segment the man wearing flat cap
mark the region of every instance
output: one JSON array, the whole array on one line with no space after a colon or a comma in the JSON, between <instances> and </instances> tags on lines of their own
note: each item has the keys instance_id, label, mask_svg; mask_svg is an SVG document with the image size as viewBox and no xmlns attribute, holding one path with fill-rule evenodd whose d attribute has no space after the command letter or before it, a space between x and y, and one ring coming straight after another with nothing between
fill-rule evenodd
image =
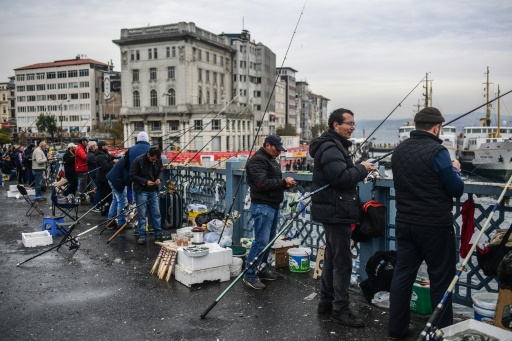
<instances>
[{"instance_id":1,"label":"man wearing flat cap","mask_svg":"<svg viewBox=\"0 0 512 341\"><path fill-rule=\"evenodd\" d=\"M265 138L263 145L248 161L246 167L246 176L250 191L251 200L250 211L254 221L254 240L251 245L251 248L247 257L246 266L249 268L245 274L243 281L246 285L254 289L263 289L267 286L261 280L268 281L277 280L276 274L269 270L268 266L257 273L256 271L261 264L267 265L270 248L250 267L248 266L253 260L269 243L274 238L276 234L277 225L279 221L279 206L283 200L284 196L284 190L295 187L296 183L294 179L290 177L283 179L280 165L277 159L281 152L286 151L283 145L281 137L277 135L270 135Z\"/></svg>"},{"instance_id":2,"label":"man wearing flat cap","mask_svg":"<svg viewBox=\"0 0 512 341\"><path fill-rule=\"evenodd\" d=\"M460 163L456 160L451 161L449 153L439 138L444 118L438 108L426 107L416 114L414 120L416 129L410 133L410 137L398 145L392 156L392 169L396 194L396 225L397 259L391 286L390 297L389 338L394 339L407 338L411 333L408 328L410 320L410 304L412 289L419 267L424 260L427 264L430 283L430 292L432 307L436 306L441 300L455 274L456 268L456 248L453 221L453 197L459 197L463 194L464 184L459 175ZM437 327L442 328L453 324L453 314L451 300L445 308Z\"/></svg>"}]
</instances>

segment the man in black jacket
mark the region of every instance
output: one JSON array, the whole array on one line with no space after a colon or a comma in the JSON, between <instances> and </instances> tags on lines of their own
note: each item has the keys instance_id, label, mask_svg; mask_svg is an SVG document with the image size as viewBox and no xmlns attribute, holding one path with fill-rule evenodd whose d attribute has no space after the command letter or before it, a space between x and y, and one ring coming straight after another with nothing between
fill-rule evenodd
<instances>
[{"instance_id":1,"label":"man in black jacket","mask_svg":"<svg viewBox=\"0 0 512 341\"><path fill-rule=\"evenodd\" d=\"M78 176L75 169L75 151L77 146L73 143L69 143L66 151L63 157L64 171L65 177L68 182L66 189L63 193L64 196L72 195L74 196L78 187Z\"/></svg>"},{"instance_id":2,"label":"man in black jacket","mask_svg":"<svg viewBox=\"0 0 512 341\"><path fill-rule=\"evenodd\" d=\"M138 212L138 225L139 231L137 243L140 245L146 244L146 216L148 208L155 234L155 240L162 241L165 237L161 225L161 218L159 206L158 188L161 182L160 178L162 169L161 152L158 147L152 147L148 152L135 158L130 168L130 178L133 183L133 190Z\"/></svg>"},{"instance_id":3,"label":"man in black jacket","mask_svg":"<svg viewBox=\"0 0 512 341\"><path fill-rule=\"evenodd\" d=\"M257 151L247 163L246 167L247 181L250 188L251 201L250 212L254 220L254 238L246 262L247 267L253 260L275 236L279 217L279 206L284 199L284 189L296 187L296 183L294 179L290 177L283 179L280 165L276 159L282 151L286 151L279 136L275 135L268 135L265 140L262 147ZM270 249L270 247L245 274L243 281L246 285L255 289L263 289L266 287L260 280L273 280L277 279L276 274L270 271L267 267L257 275L255 270L263 263L267 264L267 260Z\"/></svg>"},{"instance_id":4,"label":"man in black jacket","mask_svg":"<svg viewBox=\"0 0 512 341\"><path fill-rule=\"evenodd\" d=\"M108 149L108 143L105 141L100 141L96 144L98 145L98 149L96 152L96 162L98 169L96 176L100 188L102 199L103 207L107 202L110 206L112 200L111 193L111 189L108 183L106 176L108 173L119 160L114 158L109 152ZM102 213L103 216L103 210Z\"/></svg>"},{"instance_id":5,"label":"man in black jacket","mask_svg":"<svg viewBox=\"0 0 512 341\"><path fill-rule=\"evenodd\" d=\"M314 220L322 223L325 232L326 248L321 280L321 289L320 302L317 310L319 314L330 314L330 318L334 322L353 327L365 327L363 320L353 314L349 307L349 296L348 292L352 267L351 236L351 224L358 224L358 202L357 183L363 180L374 165L365 161L355 166L348 149L352 144L350 138L355 129L354 112L341 108L334 111L328 119L329 130L311 142L310 149L310 154L314 159L312 191L328 184L329 186L312 197L311 213Z\"/></svg>"}]
</instances>

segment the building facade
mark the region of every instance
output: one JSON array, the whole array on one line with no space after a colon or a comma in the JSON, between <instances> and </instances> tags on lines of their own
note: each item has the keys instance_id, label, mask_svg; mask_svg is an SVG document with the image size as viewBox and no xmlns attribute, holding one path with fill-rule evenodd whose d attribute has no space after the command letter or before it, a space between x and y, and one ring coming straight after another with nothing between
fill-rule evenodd
<instances>
[{"instance_id":1,"label":"building facade","mask_svg":"<svg viewBox=\"0 0 512 341\"><path fill-rule=\"evenodd\" d=\"M0 121L1 123L8 122L9 118L9 112L10 114L9 106L10 102L9 101L10 94L9 83L7 82L4 82L0 83Z\"/></svg>"},{"instance_id":2,"label":"building facade","mask_svg":"<svg viewBox=\"0 0 512 341\"><path fill-rule=\"evenodd\" d=\"M220 36L199 28L193 23L180 22L175 24L126 29L122 29L120 39L114 41L121 49L121 79L122 97L121 116L125 126L126 147L132 146L135 142L136 132L144 130L149 134L152 144L160 146L163 150L228 151L248 150L253 137L253 115L251 106L247 106L233 98L233 61L236 55L228 36Z\"/></svg>"},{"instance_id":3,"label":"building facade","mask_svg":"<svg viewBox=\"0 0 512 341\"><path fill-rule=\"evenodd\" d=\"M110 65L78 56L74 59L64 60L35 64L15 69L16 120L18 132L38 132L35 123L39 114L56 115L60 135L63 130L61 137L69 137L87 135L93 127L99 124L102 109L100 103L102 92L102 82L104 74L111 72Z\"/></svg>"},{"instance_id":4,"label":"building facade","mask_svg":"<svg viewBox=\"0 0 512 341\"><path fill-rule=\"evenodd\" d=\"M285 98L286 102L285 107L285 124L289 124L295 127L300 135L300 117L298 114L300 111L300 106L297 105L296 80L296 74L298 71L290 67L285 67L281 68L276 68L276 72L279 76L280 80L285 83Z\"/></svg>"}]
</instances>

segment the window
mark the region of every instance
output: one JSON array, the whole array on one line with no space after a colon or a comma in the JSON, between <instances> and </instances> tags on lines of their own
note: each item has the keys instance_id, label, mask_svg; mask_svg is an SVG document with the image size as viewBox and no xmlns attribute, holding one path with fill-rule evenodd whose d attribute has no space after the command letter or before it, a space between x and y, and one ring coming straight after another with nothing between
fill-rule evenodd
<instances>
[{"instance_id":1,"label":"window","mask_svg":"<svg viewBox=\"0 0 512 341\"><path fill-rule=\"evenodd\" d=\"M217 72L213 72L212 74L213 78L212 82L215 86L217 83Z\"/></svg>"},{"instance_id":2,"label":"window","mask_svg":"<svg viewBox=\"0 0 512 341\"><path fill-rule=\"evenodd\" d=\"M27 101L29 102L36 101L36 96L27 96Z\"/></svg>"},{"instance_id":3,"label":"window","mask_svg":"<svg viewBox=\"0 0 512 341\"><path fill-rule=\"evenodd\" d=\"M35 91L35 85L27 85L26 89L28 90L26 91Z\"/></svg>"},{"instance_id":4,"label":"window","mask_svg":"<svg viewBox=\"0 0 512 341\"><path fill-rule=\"evenodd\" d=\"M65 71L58 71L57 74L57 78L66 78L67 74L67 72Z\"/></svg>"},{"instance_id":5,"label":"window","mask_svg":"<svg viewBox=\"0 0 512 341\"><path fill-rule=\"evenodd\" d=\"M26 101L26 97L24 96L18 96L16 101L19 102L24 102Z\"/></svg>"},{"instance_id":6,"label":"window","mask_svg":"<svg viewBox=\"0 0 512 341\"><path fill-rule=\"evenodd\" d=\"M213 104L217 104L217 91L214 91L213 100Z\"/></svg>"},{"instance_id":7,"label":"window","mask_svg":"<svg viewBox=\"0 0 512 341\"><path fill-rule=\"evenodd\" d=\"M194 120L194 130L202 130L202 120Z\"/></svg>"},{"instance_id":8,"label":"window","mask_svg":"<svg viewBox=\"0 0 512 341\"><path fill-rule=\"evenodd\" d=\"M175 68L174 66L170 66L167 68L168 72L168 79L175 79Z\"/></svg>"},{"instance_id":9,"label":"window","mask_svg":"<svg viewBox=\"0 0 512 341\"><path fill-rule=\"evenodd\" d=\"M47 97L49 101L53 101L57 100L57 95L55 94L51 94L47 96Z\"/></svg>"},{"instance_id":10,"label":"window","mask_svg":"<svg viewBox=\"0 0 512 341\"><path fill-rule=\"evenodd\" d=\"M67 83L58 83L57 86L58 84L58 89L66 89L67 87Z\"/></svg>"},{"instance_id":11,"label":"window","mask_svg":"<svg viewBox=\"0 0 512 341\"><path fill-rule=\"evenodd\" d=\"M221 128L221 120L219 119L215 119L213 120L212 121L212 130L220 130Z\"/></svg>"},{"instance_id":12,"label":"window","mask_svg":"<svg viewBox=\"0 0 512 341\"><path fill-rule=\"evenodd\" d=\"M209 52L206 52L206 54L205 52L206 62L209 62L210 60L210 56Z\"/></svg>"},{"instance_id":13,"label":"window","mask_svg":"<svg viewBox=\"0 0 512 341\"><path fill-rule=\"evenodd\" d=\"M179 129L179 121L177 120L173 120L169 121L169 130L172 131L178 131Z\"/></svg>"},{"instance_id":14,"label":"window","mask_svg":"<svg viewBox=\"0 0 512 341\"><path fill-rule=\"evenodd\" d=\"M55 90L57 88L57 84L53 83L54 84L47 84L47 90Z\"/></svg>"},{"instance_id":15,"label":"window","mask_svg":"<svg viewBox=\"0 0 512 341\"><path fill-rule=\"evenodd\" d=\"M175 106L176 104L175 90L173 89L169 89L167 97L167 105L171 106Z\"/></svg>"},{"instance_id":16,"label":"window","mask_svg":"<svg viewBox=\"0 0 512 341\"><path fill-rule=\"evenodd\" d=\"M136 50L136 59L137 61L140 60L140 55L139 50Z\"/></svg>"},{"instance_id":17,"label":"window","mask_svg":"<svg viewBox=\"0 0 512 341\"><path fill-rule=\"evenodd\" d=\"M44 91L46 87L45 84L37 84L36 87L37 91Z\"/></svg>"},{"instance_id":18,"label":"window","mask_svg":"<svg viewBox=\"0 0 512 341\"><path fill-rule=\"evenodd\" d=\"M155 107L158 106L158 102L157 91L153 89L150 93L150 105L151 107Z\"/></svg>"},{"instance_id":19,"label":"window","mask_svg":"<svg viewBox=\"0 0 512 341\"><path fill-rule=\"evenodd\" d=\"M198 98L198 104L202 104L203 99L202 98L202 91L203 90L199 89Z\"/></svg>"},{"instance_id":20,"label":"window","mask_svg":"<svg viewBox=\"0 0 512 341\"><path fill-rule=\"evenodd\" d=\"M36 76L37 80L44 80L45 78L45 74L44 72L42 73L37 73Z\"/></svg>"},{"instance_id":21,"label":"window","mask_svg":"<svg viewBox=\"0 0 512 341\"><path fill-rule=\"evenodd\" d=\"M206 93L206 99L205 104L209 104L210 102L210 91L207 90Z\"/></svg>"},{"instance_id":22,"label":"window","mask_svg":"<svg viewBox=\"0 0 512 341\"><path fill-rule=\"evenodd\" d=\"M202 51L199 49L197 49L198 56L198 60L201 61L202 59Z\"/></svg>"},{"instance_id":23,"label":"window","mask_svg":"<svg viewBox=\"0 0 512 341\"><path fill-rule=\"evenodd\" d=\"M87 87L88 89L89 85L89 81L84 81L80 82L80 88L84 88Z\"/></svg>"},{"instance_id":24,"label":"window","mask_svg":"<svg viewBox=\"0 0 512 341\"><path fill-rule=\"evenodd\" d=\"M134 130L137 131L144 131L144 122L140 121L138 122L133 122L134 124Z\"/></svg>"},{"instance_id":25,"label":"window","mask_svg":"<svg viewBox=\"0 0 512 341\"><path fill-rule=\"evenodd\" d=\"M211 71L207 70L205 71L206 81L207 82L211 81L210 80L210 72Z\"/></svg>"},{"instance_id":26,"label":"window","mask_svg":"<svg viewBox=\"0 0 512 341\"><path fill-rule=\"evenodd\" d=\"M58 94L58 100L67 100L67 94Z\"/></svg>"},{"instance_id":27,"label":"window","mask_svg":"<svg viewBox=\"0 0 512 341\"><path fill-rule=\"evenodd\" d=\"M130 53L131 58L130 56L131 61L134 61L135 59L135 53L136 52L132 51Z\"/></svg>"},{"instance_id":28,"label":"window","mask_svg":"<svg viewBox=\"0 0 512 341\"><path fill-rule=\"evenodd\" d=\"M169 58L170 58L170 47L166 47L166 57Z\"/></svg>"},{"instance_id":29,"label":"window","mask_svg":"<svg viewBox=\"0 0 512 341\"><path fill-rule=\"evenodd\" d=\"M140 107L140 93L138 91L134 91L133 94L133 107Z\"/></svg>"},{"instance_id":30,"label":"window","mask_svg":"<svg viewBox=\"0 0 512 341\"><path fill-rule=\"evenodd\" d=\"M46 95L37 95L37 101L46 101Z\"/></svg>"},{"instance_id":31,"label":"window","mask_svg":"<svg viewBox=\"0 0 512 341\"><path fill-rule=\"evenodd\" d=\"M161 131L161 121L150 121L149 123L150 127L150 131Z\"/></svg>"},{"instance_id":32,"label":"window","mask_svg":"<svg viewBox=\"0 0 512 341\"><path fill-rule=\"evenodd\" d=\"M139 81L139 70L137 69L133 69L132 72L132 81Z\"/></svg>"},{"instance_id":33,"label":"window","mask_svg":"<svg viewBox=\"0 0 512 341\"><path fill-rule=\"evenodd\" d=\"M27 74L26 76L26 80L28 81L30 80L34 80L35 78L35 74Z\"/></svg>"},{"instance_id":34,"label":"window","mask_svg":"<svg viewBox=\"0 0 512 341\"><path fill-rule=\"evenodd\" d=\"M77 88L79 87L79 83L77 82L69 82L68 87L71 88Z\"/></svg>"},{"instance_id":35,"label":"window","mask_svg":"<svg viewBox=\"0 0 512 341\"><path fill-rule=\"evenodd\" d=\"M220 85L223 86L224 86L224 74L220 74Z\"/></svg>"},{"instance_id":36,"label":"window","mask_svg":"<svg viewBox=\"0 0 512 341\"><path fill-rule=\"evenodd\" d=\"M70 99L79 99L79 94L77 93L74 93L70 94Z\"/></svg>"},{"instance_id":37,"label":"window","mask_svg":"<svg viewBox=\"0 0 512 341\"><path fill-rule=\"evenodd\" d=\"M176 47L173 46L172 49L172 56L173 58L176 57Z\"/></svg>"},{"instance_id":38,"label":"window","mask_svg":"<svg viewBox=\"0 0 512 341\"><path fill-rule=\"evenodd\" d=\"M157 79L157 75L156 68L151 68L149 69L150 73L150 80L155 80Z\"/></svg>"},{"instance_id":39,"label":"window","mask_svg":"<svg viewBox=\"0 0 512 341\"><path fill-rule=\"evenodd\" d=\"M78 71L76 70L69 70L68 73L68 78L74 77L78 77Z\"/></svg>"},{"instance_id":40,"label":"window","mask_svg":"<svg viewBox=\"0 0 512 341\"><path fill-rule=\"evenodd\" d=\"M80 93L80 99L88 99L90 98L90 94L88 93Z\"/></svg>"},{"instance_id":41,"label":"window","mask_svg":"<svg viewBox=\"0 0 512 341\"><path fill-rule=\"evenodd\" d=\"M217 55L215 54L213 54L213 64L217 64Z\"/></svg>"},{"instance_id":42,"label":"window","mask_svg":"<svg viewBox=\"0 0 512 341\"><path fill-rule=\"evenodd\" d=\"M25 79L25 75L17 75L16 78L17 81L24 81Z\"/></svg>"},{"instance_id":43,"label":"window","mask_svg":"<svg viewBox=\"0 0 512 341\"><path fill-rule=\"evenodd\" d=\"M220 56L220 65L223 66L224 66L224 57L222 56Z\"/></svg>"},{"instance_id":44,"label":"window","mask_svg":"<svg viewBox=\"0 0 512 341\"><path fill-rule=\"evenodd\" d=\"M89 69L81 69L83 70L79 70L79 76L82 77L88 77L89 75Z\"/></svg>"},{"instance_id":45,"label":"window","mask_svg":"<svg viewBox=\"0 0 512 341\"><path fill-rule=\"evenodd\" d=\"M148 50L148 59L150 59L151 61L152 57L152 50L150 47Z\"/></svg>"},{"instance_id":46,"label":"window","mask_svg":"<svg viewBox=\"0 0 512 341\"><path fill-rule=\"evenodd\" d=\"M56 73L54 72L47 72L46 74L46 78L49 79L55 79L56 77Z\"/></svg>"},{"instance_id":47,"label":"window","mask_svg":"<svg viewBox=\"0 0 512 341\"><path fill-rule=\"evenodd\" d=\"M202 81L202 69L200 68L198 68L198 81Z\"/></svg>"}]
</instances>

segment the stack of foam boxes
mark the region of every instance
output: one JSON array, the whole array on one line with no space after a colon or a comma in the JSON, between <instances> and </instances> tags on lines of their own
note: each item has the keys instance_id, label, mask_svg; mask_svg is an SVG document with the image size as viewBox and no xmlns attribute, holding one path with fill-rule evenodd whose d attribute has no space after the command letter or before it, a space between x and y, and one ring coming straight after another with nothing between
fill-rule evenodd
<instances>
[{"instance_id":1,"label":"stack of foam boxes","mask_svg":"<svg viewBox=\"0 0 512 341\"><path fill-rule=\"evenodd\" d=\"M182 247L178 249L177 263L174 274L177 281L189 287L190 287L194 284L202 283L206 281L217 281L224 282L230 280L230 266L232 263L232 248L222 248L216 243L206 243L201 246L205 246L209 247L209 252L207 255L199 257L193 257L187 256L184 252Z\"/></svg>"},{"instance_id":2,"label":"stack of foam boxes","mask_svg":"<svg viewBox=\"0 0 512 341\"><path fill-rule=\"evenodd\" d=\"M17 188L17 185L9 185L9 188L7 192L7 197L9 198L13 197L18 198L22 197ZM31 189L27 187L26 186L27 194L27 195L32 196L36 195L35 194L35 189Z\"/></svg>"}]
</instances>

